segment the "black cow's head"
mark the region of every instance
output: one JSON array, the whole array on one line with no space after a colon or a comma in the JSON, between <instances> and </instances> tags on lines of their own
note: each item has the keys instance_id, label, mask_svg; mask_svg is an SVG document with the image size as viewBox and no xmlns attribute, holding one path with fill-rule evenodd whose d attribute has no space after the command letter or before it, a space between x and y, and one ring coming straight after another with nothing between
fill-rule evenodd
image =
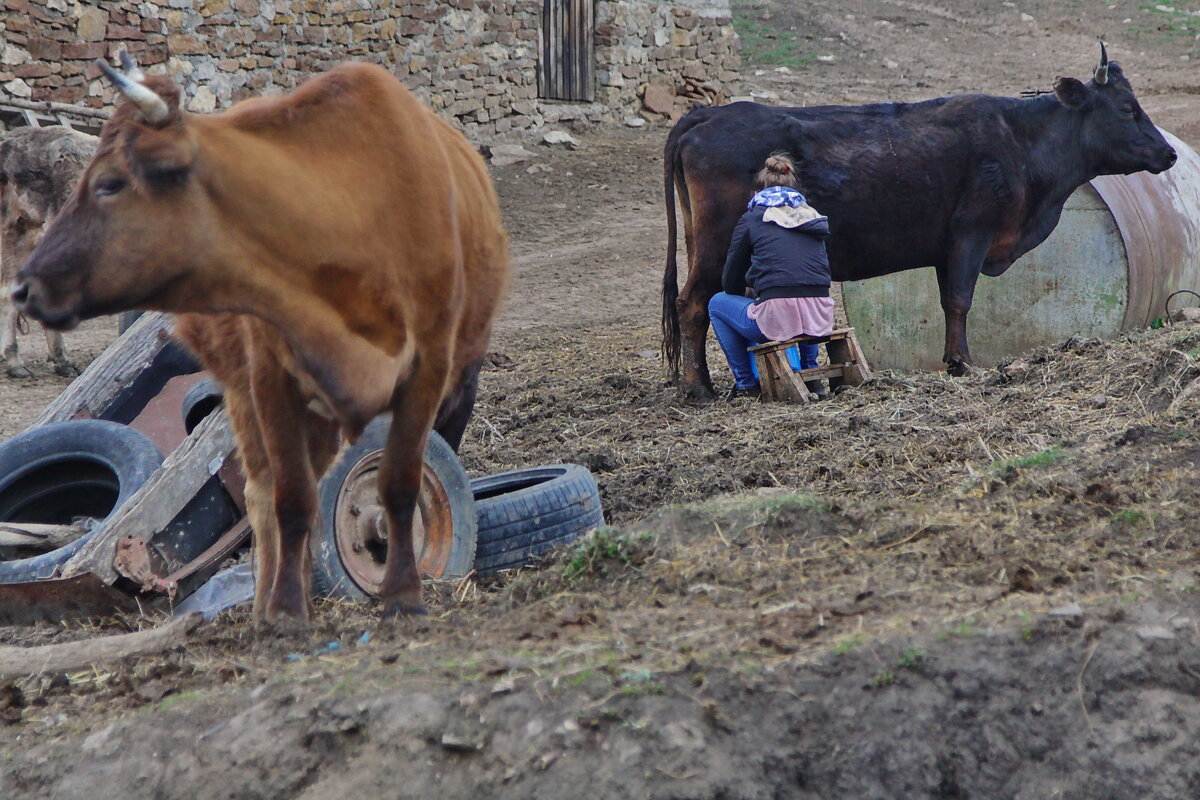
<instances>
[{"instance_id":1,"label":"black cow's head","mask_svg":"<svg viewBox=\"0 0 1200 800\"><path fill-rule=\"evenodd\" d=\"M1101 59L1092 80L1086 84L1074 78L1060 77L1055 84L1055 94L1061 104L1079 114L1081 123L1080 142L1085 156L1099 174L1128 174L1144 170L1158 174L1175 164L1177 155L1139 105L1130 84L1115 61L1109 62L1104 44L1101 42Z\"/></svg>"}]
</instances>

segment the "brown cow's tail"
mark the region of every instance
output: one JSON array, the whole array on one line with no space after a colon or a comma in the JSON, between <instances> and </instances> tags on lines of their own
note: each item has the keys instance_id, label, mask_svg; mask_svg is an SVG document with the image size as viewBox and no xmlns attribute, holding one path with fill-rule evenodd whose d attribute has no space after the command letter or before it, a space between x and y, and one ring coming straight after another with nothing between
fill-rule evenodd
<instances>
[{"instance_id":1,"label":"brown cow's tail","mask_svg":"<svg viewBox=\"0 0 1200 800\"><path fill-rule=\"evenodd\" d=\"M680 376L681 348L681 329L676 301L678 297L677 240L677 227L675 193L675 177L678 146L682 125L682 120L669 134L664 151L664 189L668 235L666 264L662 287L662 361L669 367L673 382L678 383Z\"/></svg>"}]
</instances>

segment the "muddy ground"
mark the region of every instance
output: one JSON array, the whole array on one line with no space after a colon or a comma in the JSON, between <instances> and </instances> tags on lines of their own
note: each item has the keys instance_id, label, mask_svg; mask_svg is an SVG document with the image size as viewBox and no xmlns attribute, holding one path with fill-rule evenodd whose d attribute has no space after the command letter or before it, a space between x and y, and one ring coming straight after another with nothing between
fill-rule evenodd
<instances>
[{"instance_id":1,"label":"muddy ground","mask_svg":"<svg viewBox=\"0 0 1200 800\"><path fill-rule=\"evenodd\" d=\"M185 648L111 667L21 681L0 693L0 797L324 798L360 795L528 798L1200 798L1200 581L1195 554L1200 540L1200 326L1176 325L1111 341L1071 340L985 366L969 377L891 372L815 406L685 405L666 382L658 358L658 293L665 243L659 170L666 127L577 129L578 151L539 148L533 161L494 170L512 237L518 277L494 340L500 366L487 372L462 457L472 475L545 462L580 461L597 473L612 530L545 566L492 581L429 586L429 620L381 626L368 610L326 602L310 634L260 636L239 611L195 633ZM1095 35L1103 33L1156 123L1200 146L1197 3L1156 7L1148 3L822 1L735 3L750 56L739 91L786 103L910 100L969 90L1006 94L1050 86L1058 73L1085 77L1096 61ZM0 382L0 434L17 433L64 384L43 377L32 383ZM127 618L95 626L4 630L4 642L47 643L151 624ZM98 320L67 339L86 360L110 341L116 324Z\"/></svg>"}]
</instances>

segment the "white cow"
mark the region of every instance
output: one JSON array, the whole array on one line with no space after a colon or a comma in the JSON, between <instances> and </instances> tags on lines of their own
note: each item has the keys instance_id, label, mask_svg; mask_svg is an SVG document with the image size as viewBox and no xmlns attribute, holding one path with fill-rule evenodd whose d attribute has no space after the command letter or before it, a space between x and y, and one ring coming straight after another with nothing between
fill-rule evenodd
<instances>
[{"instance_id":1,"label":"white cow","mask_svg":"<svg viewBox=\"0 0 1200 800\"><path fill-rule=\"evenodd\" d=\"M69 198L79 178L92 158L99 142L98 138L61 126L19 128L0 137L0 286L9 286L18 270L40 240L43 230ZM17 333L20 316L6 297L0 304L0 353L4 358L6 374L11 377L31 377L32 373L23 363L18 352ZM55 373L65 376L77 376L78 370L66 357L61 332L45 329L48 351Z\"/></svg>"}]
</instances>

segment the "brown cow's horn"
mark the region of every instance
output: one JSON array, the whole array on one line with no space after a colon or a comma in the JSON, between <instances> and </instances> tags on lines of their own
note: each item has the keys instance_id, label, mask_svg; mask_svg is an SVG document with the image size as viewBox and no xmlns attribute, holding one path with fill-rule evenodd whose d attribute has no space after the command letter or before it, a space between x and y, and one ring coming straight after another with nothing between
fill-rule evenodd
<instances>
[{"instance_id":1,"label":"brown cow's horn","mask_svg":"<svg viewBox=\"0 0 1200 800\"><path fill-rule=\"evenodd\" d=\"M1100 44L1101 48L1101 58L1100 63L1095 72L1094 79L1096 84L1103 85L1108 82L1108 58L1104 42L1101 40Z\"/></svg>"},{"instance_id":2,"label":"brown cow's horn","mask_svg":"<svg viewBox=\"0 0 1200 800\"><path fill-rule=\"evenodd\" d=\"M127 50L121 50L119 56L121 67L126 76L134 81L141 82L145 76Z\"/></svg>"},{"instance_id":3,"label":"brown cow's horn","mask_svg":"<svg viewBox=\"0 0 1200 800\"><path fill-rule=\"evenodd\" d=\"M131 102L139 108L147 122L154 125L164 122L170 115L170 111L166 103L159 95L135 80L116 71L103 59L97 59L96 63L118 90Z\"/></svg>"}]
</instances>

